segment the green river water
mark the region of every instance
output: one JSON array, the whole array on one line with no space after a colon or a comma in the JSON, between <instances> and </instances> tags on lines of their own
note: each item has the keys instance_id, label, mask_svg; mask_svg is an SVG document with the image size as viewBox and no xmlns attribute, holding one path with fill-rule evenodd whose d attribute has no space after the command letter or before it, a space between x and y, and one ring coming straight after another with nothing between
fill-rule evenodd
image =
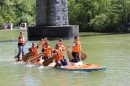
<instances>
[{"instance_id":1,"label":"green river water","mask_svg":"<svg viewBox=\"0 0 130 86\"><path fill-rule=\"evenodd\" d=\"M82 72L74 72L59 70L52 68L40 66L19 62L15 62L14 56L15 56L17 49L17 38L21 30L25 32L25 36L27 39L27 31L23 29L19 29L20 30L0 30L0 86L130 86L130 66L129 68L130 62L129 64L130 58L130 34L117 34L97 33L80 33L80 40L82 45L82 49L87 55L87 59L82 63L90 63L97 64L105 66L107 66L107 70L106 71L102 71ZM69 39L71 40L64 40L64 44L67 46L68 45L72 46L73 39ZM24 47L26 52L26 50L31 46L32 41L28 41ZM54 48L54 46L58 40L49 41L52 47ZM71 52L71 47L70 50ZM65 55L66 57L66 52Z\"/></svg>"}]
</instances>

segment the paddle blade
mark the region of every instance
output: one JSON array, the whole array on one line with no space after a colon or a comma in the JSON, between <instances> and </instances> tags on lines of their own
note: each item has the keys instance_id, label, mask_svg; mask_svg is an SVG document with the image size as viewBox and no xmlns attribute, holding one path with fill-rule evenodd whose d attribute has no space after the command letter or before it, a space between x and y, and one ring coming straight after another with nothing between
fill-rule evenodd
<instances>
[{"instance_id":1,"label":"paddle blade","mask_svg":"<svg viewBox=\"0 0 130 86\"><path fill-rule=\"evenodd\" d=\"M18 58L17 54L14 58Z\"/></svg>"},{"instance_id":2,"label":"paddle blade","mask_svg":"<svg viewBox=\"0 0 130 86\"><path fill-rule=\"evenodd\" d=\"M25 54L22 58L23 61L26 62L27 62L29 58L31 55L31 51L29 51L29 52Z\"/></svg>"},{"instance_id":3,"label":"paddle blade","mask_svg":"<svg viewBox=\"0 0 130 86\"><path fill-rule=\"evenodd\" d=\"M67 50L67 55L69 59L69 60L73 58L71 53Z\"/></svg>"},{"instance_id":4,"label":"paddle blade","mask_svg":"<svg viewBox=\"0 0 130 86\"><path fill-rule=\"evenodd\" d=\"M31 62L33 63L36 62L42 55L41 53L40 54L35 55L35 57L33 56L29 58L31 63ZM31 60L30 58L32 58ZM32 57L33 57L33 58Z\"/></svg>"},{"instance_id":5,"label":"paddle blade","mask_svg":"<svg viewBox=\"0 0 130 86\"><path fill-rule=\"evenodd\" d=\"M49 64L53 62L54 58L54 56L44 61L43 64L44 66L48 66Z\"/></svg>"},{"instance_id":6,"label":"paddle blade","mask_svg":"<svg viewBox=\"0 0 130 86\"><path fill-rule=\"evenodd\" d=\"M39 54L41 57L42 54L41 53L30 57L29 60L32 60L38 57L39 57Z\"/></svg>"},{"instance_id":7,"label":"paddle blade","mask_svg":"<svg viewBox=\"0 0 130 86\"><path fill-rule=\"evenodd\" d=\"M84 53L81 53L81 59L82 61L86 59L87 57L88 56Z\"/></svg>"}]
</instances>

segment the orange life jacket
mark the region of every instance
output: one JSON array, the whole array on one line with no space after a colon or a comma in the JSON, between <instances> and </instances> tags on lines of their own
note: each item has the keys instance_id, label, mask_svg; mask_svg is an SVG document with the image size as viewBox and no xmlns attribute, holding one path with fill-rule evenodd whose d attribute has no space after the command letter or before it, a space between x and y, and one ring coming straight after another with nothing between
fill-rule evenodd
<instances>
[{"instance_id":1,"label":"orange life jacket","mask_svg":"<svg viewBox=\"0 0 130 86\"><path fill-rule=\"evenodd\" d=\"M62 60L63 58L63 52L61 48L59 49L54 49L53 53L54 52L58 54L55 55L55 60Z\"/></svg>"},{"instance_id":2,"label":"orange life jacket","mask_svg":"<svg viewBox=\"0 0 130 86\"><path fill-rule=\"evenodd\" d=\"M72 50L72 52L80 52L81 50L81 45L79 41L75 41L73 42L74 44Z\"/></svg>"},{"instance_id":3,"label":"orange life jacket","mask_svg":"<svg viewBox=\"0 0 130 86\"><path fill-rule=\"evenodd\" d=\"M49 45L46 49L46 47L42 48L44 49L44 55L45 57L49 57L51 54L51 47Z\"/></svg>"},{"instance_id":4,"label":"orange life jacket","mask_svg":"<svg viewBox=\"0 0 130 86\"><path fill-rule=\"evenodd\" d=\"M18 37L18 43L24 43L22 39Z\"/></svg>"},{"instance_id":5,"label":"orange life jacket","mask_svg":"<svg viewBox=\"0 0 130 86\"><path fill-rule=\"evenodd\" d=\"M32 54L32 56L38 54L38 49L36 45L35 47L31 47L30 49L32 52L31 56Z\"/></svg>"}]
</instances>

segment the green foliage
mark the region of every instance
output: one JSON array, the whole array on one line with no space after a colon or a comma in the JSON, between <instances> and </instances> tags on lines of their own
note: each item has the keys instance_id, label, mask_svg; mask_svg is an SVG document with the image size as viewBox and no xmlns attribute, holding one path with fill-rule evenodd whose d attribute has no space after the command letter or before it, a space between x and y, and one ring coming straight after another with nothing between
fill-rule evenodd
<instances>
[{"instance_id":1,"label":"green foliage","mask_svg":"<svg viewBox=\"0 0 130 86\"><path fill-rule=\"evenodd\" d=\"M130 22L130 0L68 0L69 17L70 24L78 24L80 27L80 31L116 31L118 27L120 27L122 25L128 23L126 22Z\"/></svg>"},{"instance_id":2,"label":"green foliage","mask_svg":"<svg viewBox=\"0 0 130 86\"><path fill-rule=\"evenodd\" d=\"M10 21L16 26L18 23L23 22L27 22L27 24L30 24L32 20L33 22L35 18L35 9L34 11L35 7L35 0L0 0L0 12L1 10L0 15L0 24L3 24L9 21Z\"/></svg>"},{"instance_id":3,"label":"green foliage","mask_svg":"<svg viewBox=\"0 0 130 86\"><path fill-rule=\"evenodd\" d=\"M109 24L109 22L107 22L108 18L105 14L99 14L101 15L97 15L94 19L91 19L91 20L88 24L93 27L96 28L94 29L98 31L99 30L103 30L101 29L106 28L107 24Z\"/></svg>"},{"instance_id":4,"label":"green foliage","mask_svg":"<svg viewBox=\"0 0 130 86\"><path fill-rule=\"evenodd\" d=\"M69 20L69 24L74 25L79 25L80 29L80 31L117 31L117 27L118 28L123 25L130 22L130 0L67 0L68 2L68 8ZM29 25L33 22L35 21L36 9L35 11L36 5L36 0L0 0L0 26L9 21L11 21L15 26L20 23L23 22L27 22L27 25Z\"/></svg>"},{"instance_id":5,"label":"green foliage","mask_svg":"<svg viewBox=\"0 0 130 86\"><path fill-rule=\"evenodd\" d=\"M2 16L0 14L0 27L2 27L4 21Z\"/></svg>"}]
</instances>

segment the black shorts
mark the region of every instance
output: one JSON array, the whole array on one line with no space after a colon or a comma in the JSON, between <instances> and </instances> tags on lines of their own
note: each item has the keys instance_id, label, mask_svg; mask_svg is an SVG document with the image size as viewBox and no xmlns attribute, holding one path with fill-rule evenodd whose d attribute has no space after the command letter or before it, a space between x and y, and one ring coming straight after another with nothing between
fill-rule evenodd
<instances>
[{"instance_id":1,"label":"black shorts","mask_svg":"<svg viewBox=\"0 0 130 86\"><path fill-rule=\"evenodd\" d=\"M79 62L80 61L79 52L72 52L73 60L72 58L71 62Z\"/></svg>"}]
</instances>

